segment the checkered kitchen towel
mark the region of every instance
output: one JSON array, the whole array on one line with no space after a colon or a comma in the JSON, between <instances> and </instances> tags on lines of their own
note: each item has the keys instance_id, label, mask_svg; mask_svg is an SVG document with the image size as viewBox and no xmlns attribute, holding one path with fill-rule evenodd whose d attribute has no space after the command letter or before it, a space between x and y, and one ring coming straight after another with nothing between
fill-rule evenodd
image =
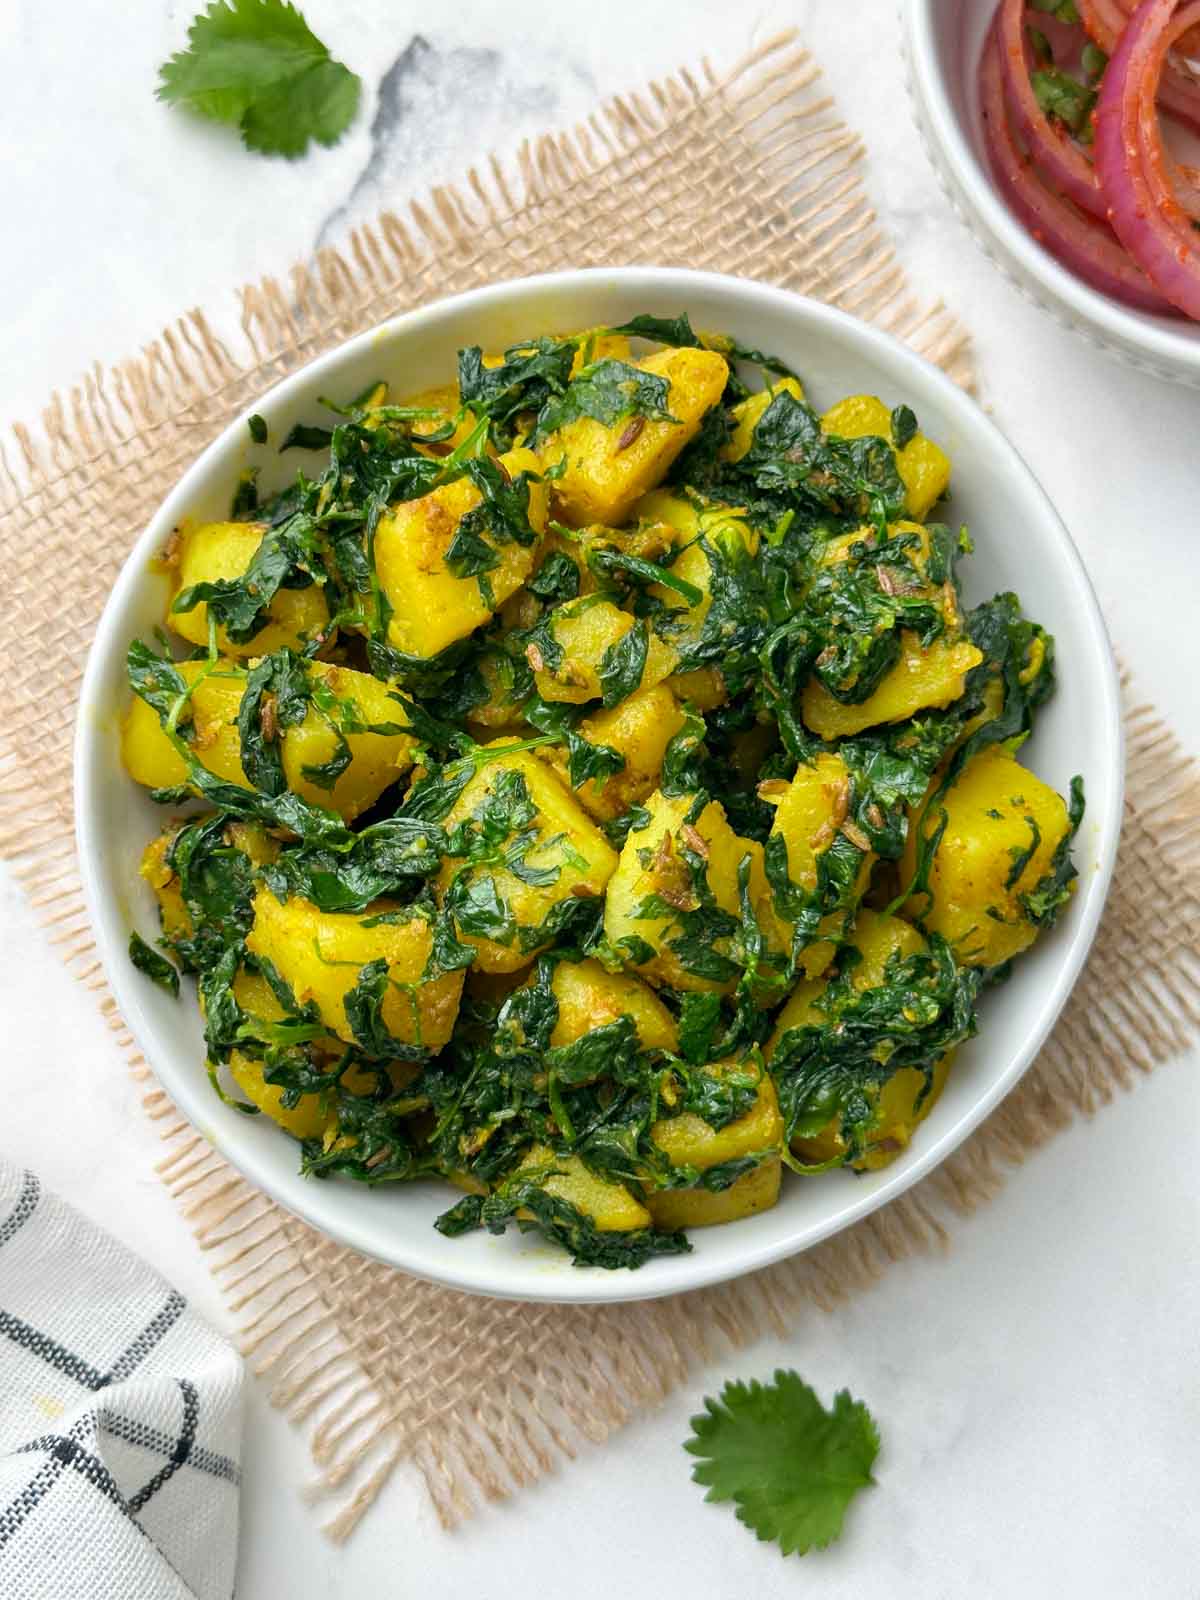
<instances>
[{"instance_id":1,"label":"checkered kitchen towel","mask_svg":"<svg viewBox=\"0 0 1200 1600\"><path fill-rule=\"evenodd\" d=\"M240 1359L149 1266L40 1186L35 1176L0 1162L0 1597L4 1600L227 1600L233 1591L237 1537L242 1368Z\"/></svg>"}]
</instances>

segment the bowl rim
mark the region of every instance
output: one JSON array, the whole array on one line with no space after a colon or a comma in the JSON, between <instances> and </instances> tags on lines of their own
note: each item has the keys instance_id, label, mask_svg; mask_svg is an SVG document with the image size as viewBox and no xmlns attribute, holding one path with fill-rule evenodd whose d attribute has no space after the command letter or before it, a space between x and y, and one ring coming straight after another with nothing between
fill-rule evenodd
<instances>
[{"instance_id":1,"label":"bowl rim","mask_svg":"<svg viewBox=\"0 0 1200 1600\"><path fill-rule=\"evenodd\" d=\"M962 196L975 212L979 223L1056 304L1041 309L1078 318L1115 353L1164 364L1175 372L1158 374L1200 382L1200 328L1193 337L1182 336L1176 328L1197 325L1133 312L1078 278L1038 244L1004 202L954 111L938 63L933 0L900 0L906 27L910 80L928 120L927 139Z\"/></svg>"},{"instance_id":2,"label":"bowl rim","mask_svg":"<svg viewBox=\"0 0 1200 1600\"><path fill-rule=\"evenodd\" d=\"M578 268L492 283L391 317L315 358L246 404L186 470L133 544L111 589L88 653L77 706L73 790L75 834L84 900L99 954L120 1013L179 1111L247 1181L332 1240L419 1278L458 1290L514 1300L573 1304L629 1302L685 1292L740 1277L810 1248L892 1201L939 1165L1014 1088L1048 1036L1084 965L1103 911L1114 867L1123 806L1124 735L1115 658L1093 586L1069 532L1028 465L979 404L940 370L891 335L820 301L750 279L680 267ZM105 845L93 801L105 741L114 736L98 713L98 685L117 651L123 652L128 642L117 630L126 602L146 579L147 562L199 492L214 464L256 408L272 409L302 394L323 392L323 376L381 338L403 337L443 317L500 302L507 305L599 279L643 290L668 289L686 303L690 289L746 298L783 317L800 317L888 362L906 364L937 390L949 411L966 408L1035 504L1073 582L1089 643L1101 670L1088 687L1110 732L1104 778L1111 801L1096 840L1093 885L1019 1050L949 1128L917 1146L912 1160L894 1164L877 1187L847 1200L821 1220L746 1249L731 1261L702 1253L672 1259L680 1264L667 1282L660 1281L651 1263L634 1273L575 1270L512 1287L503 1267L477 1266L447 1243L434 1262L413 1263L402 1250L386 1252L358 1238L352 1212L337 1203L338 1185L308 1184L301 1204L245 1153L209 1132L213 1094L204 1073L178 1075L155 1059L156 1030L142 1003L146 985L124 958L129 918L101 893L99 865Z\"/></svg>"}]
</instances>

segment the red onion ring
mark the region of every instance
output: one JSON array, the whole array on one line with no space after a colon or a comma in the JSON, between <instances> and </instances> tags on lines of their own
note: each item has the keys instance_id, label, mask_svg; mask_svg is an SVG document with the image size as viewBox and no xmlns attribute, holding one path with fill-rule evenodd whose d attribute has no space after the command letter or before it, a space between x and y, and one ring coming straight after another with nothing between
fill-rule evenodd
<instances>
[{"instance_id":1,"label":"red onion ring","mask_svg":"<svg viewBox=\"0 0 1200 1600\"><path fill-rule=\"evenodd\" d=\"M980 71L981 106L987 147L1001 190L1009 204L1039 244L1094 287L1138 309L1168 315L1172 309L1124 251L1108 227L1079 212L1041 181L1029 156L1020 152L1008 123L1003 83L1002 52L997 19L988 36Z\"/></svg>"},{"instance_id":2,"label":"red onion ring","mask_svg":"<svg viewBox=\"0 0 1200 1600\"><path fill-rule=\"evenodd\" d=\"M1179 10L1176 0L1144 0L1125 27L1105 72L1095 118L1095 165L1108 205L1108 219L1118 238L1168 301L1192 318L1200 319L1200 234L1169 184L1156 101L1167 52L1180 36L1200 21L1200 0L1193 0Z\"/></svg>"},{"instance_id":3,"label":"red onion ring","mask_svg":"<svg viewBox=\"0 0 1200 1600\"><path fill-rule=\"evenodd\" d=\"M1026 25L1026 0L1002 0L995 21L1004 88L1014 132L1055 187L1082 209L1103 220L1107 208L1092 164L1066 130L1056 129L1039 106L1030 78Z\"/></svg>"},{"instance_id":4,"label":"red onion ring","mask_svg":"<svg viewBox=\"0 0 1200 1600\"><path fill-rule=\"evenodd\" d=\"M1083 27L1093 41L1110 56L1115 52L1120 38L1136 7L1138 0L1076 0ZM1200 81L1173 63L1167 63L1159 89L1159 99L1162 110L1200 134Z\"/></svg>"}]
</instances>

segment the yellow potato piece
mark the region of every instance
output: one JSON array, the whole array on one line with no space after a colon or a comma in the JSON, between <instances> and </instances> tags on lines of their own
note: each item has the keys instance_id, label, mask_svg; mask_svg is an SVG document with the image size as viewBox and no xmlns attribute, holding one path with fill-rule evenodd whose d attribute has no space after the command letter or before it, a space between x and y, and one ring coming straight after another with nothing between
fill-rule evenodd
<instances>
[{"instance_id":1,"label":"yellow potato piece","mask_svg":"<svg viewBox=\"0 0 1200 1600\"><path fill-rule=\"evenodd\" d=\"M919 431L902 450L894 451L898 471L906 490L906 508L911 516L923 520L948 487L951 468L949 459L942 450ZM875 396L855 395L838 402L820 418L825 433L846 438L876 436L891 441L890 410Z\"/></svg>"},{"instance_id":2,"label":"yellow potato piece","mask_svg":"<svg viewBox=\"0 0 1200 1600\"><path fill-rule=\"evenodd\" d=\"M569 423L544 441L539 452L547 468L566 461L564 473L553 485L557 518L572 526L583 527L593 523L622 524L636 499L661 481L681 450L697 433L704 414L719 401L728 377L728 365L722 356L699 348L664 349L635 364L643 371L667 378L669 385L667 408L675 421L625 418L609 427L587 416Z\"/></svg>"},{"instance_id":3,"label":"yellow potato piece","mask_svg":"<svg viewBox=\"0 0 1200 1600\"><path fill-rule=\"evenodd\" d=\"M928 1115L942 1091L953 1055L951 1050L935 1066L930 1091L918 1106L925 1075L916 1068L901 1068L878 1089L863 1091L876 1096L875 1119L864 1154L852 1163L856 1170L875 1170L887 1165L907 1146L917 1126ZM887 964L893 953L906 957L927 949L926 941L914 927L897 917L861 909L849 942L860 951L862 958L851 974L851 986L862 993L883 984ZM765 1052L768 1063L788 1030L812 1024L820 1025L827 1020L816 1003L829 985L827 980L799 983L780 1013ZM849 1150L835 1119L818 1133L793 1139L791 1148L800 1159L815 1165L844 1159Z\"/></svg>"},{"instance_id":4,"label":"yellow potato piece","mask_svg":"<svg viewBox=\"0 0 1200 1600\"><path fill-rule=\"evenodd\" d=\"M328 762L338 750L338 739L323 716L311 704L303 721L281 731L281 759L289 788L310 802L334 811L350 822L374 803L387 787L411 767L414 739L408 734L348 733L351 761L330 790L321 788L304 775L303 768ZM181 662L176 668L189 685L202 678L190 700L194 731L190 746L202 765L219 778L246 788L251 787L242 770L237 716L245 684L245 670L232 663L221 663L215 672L203 677L206 662ZM187 781L188 768L163 731L157 713L135 695L122 726L122 758L131 778L150 787L170 787ZM365 724L406 724L404 708L388 694L387 686L371 675L328 663L310 662L307 669L312 679L319 680Z\"/></svg>"},{"instance_id":5,"label":"yellow potato piece","mask_svg":"<svg viewBox=\"0 0 1200 1600\"><path fill-rule=\"evenodd\" d=\"M432 1056L448 1042L458 1010L464 977L461 970L426 981L424 976L432 947L432 934L428 921L415 911L401 921L369 922L388 914L406 915L395 903L381 900L359 914L326 913L299 896L282 903L264 886L255 895L253 924L246 944L251 953L271 961L302 1006L312 999L326 1027L345 1042L355 1042L344 1004L364 965L377 960L386 960L389 983L379 1011L384 1025L396 1040L417 1046Z\"/></svg>"},{"instance_id":6,"label":"yellow potato piece","mask_svg":"<svg viewBox=\"0 0 1200 1600\"><path fill-rule=\"evenodd\" d=\"M425 436L439 432L451 419L456 417L460 408L460 395L457 383L430 388L408 397L402 402L407 407L432 409L437 414L429 419L415 419L412 425L413 440L420 453L439 457L455 449L469 437L477 422L472 412L468 411L456 422L453 433L431 447L420 442Z\"/></svg>"},{"instance_id":7,"label":"yellow potato piece","mask_svg":"<svg viewBox=\"0 0 1200 1600\"><path fill-rule=\"evenodd\" d=\"M266 524L251 522L217 522L186 528L179 544L176 594L198 583L240 578L247 570L266 532ZM301 589L279 589L267 609L268 623L246 643L231 642L223 626L217 629L217 647L221 654L235 658L255 657L271 653L284 646L299 649L326 626L330 615L322 586L316 583ZM168 607L166 623L176 634L196 645L208 645L208 607L203 601L184 613L175 613Z\"/></svg>"},{"instance_id":8,"label":"yellow potato piece","mask_svg":"<svg viewBox=\"0 0 1200 1600\"><path fill-rule=\"evenodd\" d=\"M649 592L676 613L672 619L680 649L700 638L712 601L712 565L702 539L731 559L743 553L756 556L761 540L738 509L702 501L664 489L642 496L632 511L644 525L666 527L673 531L676 542L684 547L670 564L672 574L699 589L701 598L693 604L668 585L652 585ZM722 697L725 687L716 669L701 669L714 675ZM698 681L698 705L706 710L701 700L708 697ZM694 680L699 675L694 671L686 676Z\"/></svg>"},{"instance_id":9,"label":"yellow potato piece","mask_svg":"<svg viewBox=\"0 0 1200 1600\"><path fill-rule=\"evenodd\" d=\"M139 870L140 874L151 887L158 903L163 933L169 938L187 937L193 932L192 919L183 901L179 880L167 863L166 856L173 839L173 833L167 832L152 840L146 847L142 855Z\"/></svg>"},{"instance_id":10,"label":"yellow potato piece","mask_svg":"<svg viewBox=\"0 0 1200 1600\"><path fill-rule=\"evenodd\" d=\"M966 675L983 660L982 652L968 640L940 635L923 648L916 633L901 630L899 659L867 699L857 704L844 704L836 699L816 680L810 678L801 694L801 712L804 723L823 740L831 741L858 733L877 724L903 721L921 710L949 706L964 693Z\"/></svg>"},{"instance_id":11,"label":"yellow potato piece","mask_svg":"<svg viewBox=\"0 0 1200 1600\"><path fill-rule=\"evenodd\" d=\"M645 1203L655 1227L665 1232L728 1223L771 1209L777 1203L781 1184L782 1162L780 1157L774 1156L766 1159L740 1177L728 1188L716 1192L698 1188L653 1191L646 1194Z\"/></svg>"},{"instance_id":12,"label":"yellow potato piece","mask_svg":"<svg viewBox=\"0 0 1200 1600\"><path fill-rule=\"evenodd\" d=\"M711 666L673 674L665 680L666 685L679 700L687 703L702 712L717 709L728 701L728 691L720 670Z\"/></svg>"},{"instance_id":13,"label":"yellow potato piece","mask_svg":"<svg viewBox=\"0 0 1200 1600\"><path fill-rule=\"evenodd\" d=\"M1063 799L1000 746L992 745L975 756L921 827L932 834L943 806L949 819L932 864L929 882L932 901L918 892L903 906L904 915L918 917L927 930L943 935L961 965L993 966L1008 960L1033 944L1040 929L1028 916L1020 900L1048 873L1056 850L1071 826ZM902 884L910 884L915 870L918 829L914 818L901 866ZM1009 881L1020 859L1035 839L1029 818L1038 831L1039 841L1013 881Z\"/></svg>"},{"instance_id":14,"label":"yellow potato piece","mask_svg":"<svg viewBox=\"0 0 1200 1600\"><path fill-rule=\"evenodd\" d=\"M189 702L192 715L191 748L203 766L220 779L249 788L240 763L240 742L236 719L245 681L244 671L232 662L222 662L198 684ZM122 724L121 745L123 763L132 779L149 787L174 787L187 781L188 767L164 733L158 714L139 697L133 696ZM203 676L207 662L179 663L177 669L188 686Z\"/></svg>"},{"instance_id":15,"label":"yellow potato piece","mask_svg":"<svg viewBox=\"0 0 1200 1600\"><path fill-rule=\"evenodd\" d=\"M489 620L495 609L525 582L537 558L537 542L524 546L513 541L494 544L499 564L483 575L493 597L490 604L477 577L458 577L447 567L445 559L464 517L482 503L482 495L469 478L460 478L420 498L395 505L379 522L375 540L375 560L379 582L393 611L388 624L389 643L400 652L424 658L433 657ZM547 524L547 489L543 482L530 482L528 516L533 531L540 536ZM513 478L522 472L541 474L540 461L528 450L516 449L499 458L508 473Z\"/></svg>"},{"instance_id":16,"label":"yellow potato piece","mask_svg":"<svg viewBox=\"0 0 1200 1600\"><path fill-rule=\"evenodd\" d=\"M657 791L645 801L650 817L646 827L629 832L606 895L604 927L608 939L615 944L628 937L643 941L655 951L651 958L634 964L651 982L664 983L681 990L731 992L736 980L721 981L694 974L683 967L669 943L681 935L680 915L696 906L690 871L681 851L683 845L695 850L697 841L707 854L705 871L708 885L720 909L739 916L738 865L747 854L752 858L750 892L756 903L765 893L761 844L740 838L728 824L722 805L710 801L693 824L684 822L694 802L690 795L668 797ZM667 914L638 915L644 901L654 895L667 903ZM725 941L717 941L716 952L726 955Z\"/></svg>"},{"instance_id":17,"label":"yellow potato piece","mask_svg":"<svg viewBox=\"0 0 1200 1600\"><path fill-rule=\"evenodd\" d=\"M556 1170L539 1182L539 1187L571 1205L590 1218L600 1232L622 1232L638 1230L650 1226L650 1212L622 1186L594 1175L577 1154L559 1155L547 1146L534 1145L527 1153L518 1171L529 1168L551 1166Z\"/></svg>"},{"instance_id":18,"label":"yellow potato piece","mask_svg":"<svg viewBox=\"0 0 1200 1600\"><path fill-rule=\"evenodd\" d=\"M773 1081L765 1070L761 1070L755 1103L746 1114L716 1130L694 1113L686 1112L657 1121L650 1129L650 1138L675 1166L690 1166L702 1171L753 1154L778 1151L783 1141L784 1126ZM732 1070L755 1070L749 1063L722 1062L705 1069L720 1078Z\"/></svg>"},{"instance_id":19,"label":"yellow potato piece","mask_svg":"<svg viewBox=\"0 0 1200 1600\"><path fill-rule=\"evenodd\" d=\"M585 811L601 822L623 815L633 806L641 803L659 785L666 748L676 733L683 727L684 715L674 695L663 685L641 689L609 710L598 709L580 722L578 732L590 743L609 747L625 757L625 768L603 780L589 779L574 791ZM565 752L556 748L549 760L564 784L569 784L569 770Z\"/></svg>"},{"instance_id":20,"label":"yellow potato piece","mask_svg":"<svg viewBox=\"0 0 1200 1600\"><path fill-rule=\"evenodd\" d=\"M264 1076L265 1064L236 1049L231 1052L228 1064L230 1075L246 1100L298 1140L320 1137L325 1131L331 1113L322 1103L323 1096L314 1093L302 1095L293 1109L282 1106L284 1090L281 1086L267 1083Z\"/></svg>"},{"instance_id":21,"label":"yellow potato piece","mask_svg":"<svg viewBox=\"0 0 1200 1600\"><path fill-rule=\"evenodd\" d=\"M755 428L776 395L781 392L787 393L800 402L805 398L801 384L795 378L785 377L775 383L750 396L733 407L730 414L734 424L728 442L720 451L721 458L731 462L740 461L750 449Z\"/></svg>"},{"instance_id":22,"label":"yellow potato piece","mask_svg":"<svg viewBox=\"0 0 1200 1600\"><path fill-rule=\"evenodd\" d=\"M478 812L504 772L520 773L536 814L532 825L537 835L523 858L527 867L557 869L555 882L543 885L528 884L502 863L465 866L456 859L444 860L434 887L440 902L462 872L476 883L490 877L500 900L508 907L519 929L538 929L558 902L569 897L601 896L618 860L604 836L546 764L526 751L492 760L471 778L444 822L449 830ZM545 942L526 949L518 942L509 946L475 934L460 934L464 941L477 947L476 964L485 971L499 973L517 971L529 964ZM495 741L488 749L502 749L506 741Z\"/></svg>"},{"instance_id":23,"label":"yellow potato piece","mask_svg":"<svg viewBox=\"0 0 1200 1600\"><path fill-rule=\"evenodd\" d=\"M583 331L580 344L575 353L570 374L573 379L584 366L608 357L627 363L631 362L631 344L628 336L611 332L604 328L599 327Z\"/></svg>"},{"instance_id":24,"label":"yellow potato piece","mask_svg":"<svg viewBox=\"0 0 1200 1600\"><path fill-rule=\"evenodd\" d=\"M553 665L531 646L530 661L534 668L538 693L548 701L582 704L601 697L604 691L600 673L607 652L619 643L638 624L638 619L609 601L590 596L563 604L553 612L549 630L562 651L562 659ZM665 644L649 628L645 663L639 687L650 688L662 681L674 670L678 657L673 647Z\"/></svg>"},{"instance_id":25,"label":"yellow potato piece","mask_svg":"<svg viewBox=\"0 0 1200 1600\"><path fill-rule=\"evenodd\" d=\"M672 1015L649 987L630 973L611 973L593 958L579 962L563 961L555 966L551 987L558 1004L558 1017L550 1041L552 1047L570 1044L594 1030L628 1016L633 1022L642 1048L675 1052L678 1041L678 1029Z\"/></svg>"},{"instance_id":26,"label":"yellow potato piece","mask_svg":"<svg viewBox=\"0 0 1200 1600\"><path fill-rule=\"evenodd\" d=\"M772 834L783 837L787 853L789 878L802 888L812 893L818 885L818 858L830 849L846 819L851 786L848 771L840 755L822 752L810 764L802 762L776 805ZM805 977L816 977L827 968L835 953L835 942L846 919L846 913L832 912L823 919L820 930L823 935L803 952L801 964ZM876 857L873 851L865 851L855 889L856 900L865 892ZM791 928L789 924L786 941L790 944Z\"/></svg>"}]
</instances>

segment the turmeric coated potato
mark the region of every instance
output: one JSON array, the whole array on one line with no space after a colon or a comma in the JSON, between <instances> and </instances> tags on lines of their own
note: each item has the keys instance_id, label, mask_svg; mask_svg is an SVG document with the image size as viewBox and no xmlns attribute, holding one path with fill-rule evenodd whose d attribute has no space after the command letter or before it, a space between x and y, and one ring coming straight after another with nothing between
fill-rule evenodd
<instances>
[{"instance_id":1,"label":"turmeric coated potato","mask_svg":"<svg viewBox=\"0 0 1200 1600\"><path fill-rule=\"evenodd\" d=\"M983 660L982 652L968 640L940 635L924 648L915 633L901 632L899 659L871 694L859 704L847 704L837 700L813 677L806 682L800 702L804 724L827 742L856 734L877 725L901 722L922 710L946 707L962 696L967 674Z\"/></svg>"},{"instance_id":2,"label":"turmeric coated potato","mask_svg":"<svg viewBox=\"0 0 1200 1600\"><path fill-rule=\"evenodd\" d=\"M909 1066L898 1069L881 1084L865 1084L860 1092L871 1103L871 1126L863 1153L850 1163L857 1170L876 1170L889 1164L908 1145L916 1128L933 1108L944 1087L953 1052L948 1052L935 1064L929 1089L923 1072ZM849 942L861 958L851 971L850 983L854 991L865 994L883 985L890 959L924 952L928 946L918 931L900 918L861 909ZM829 979L800 982L781 1011L765 1052L769 1063L789 1030L828 1023L820 1003L828 991ZM791 1150L802 1160L817 1166L843 1162L850 1151L836 1118L823 1128L794 1137Z\"/></svg>"},{"instance_id":3,"label":"turmeric coated potato","mask_svg":"<svg viewBox=\"0 0 1200 1600\"><path fill-rule=\"evenodd\" d=\"M606 894L604 928L610 943L627 953L627 960L652 982L684 991L730 992L736 984L733 931L702 942L702 948L691 947L687 934L687 918L701 909L706 895L733 922L740 914L738 875L740 863L748 857L752 900L766 918L768 900L761 844L735 835L719 802L708 802L691 821L695 796L666 796L656 791L645 801L649 818L643 827L630 829Z\"/></svg>"},{"instance_id":4,"label":"turmeric coated potato","mask_svg":"<svg viewBox=\"0 0 1200 1600\"><path fill-rule=\"evenodd\" d=\"M627 1016L634 1024L640 1044L645 1049L676 1050L678 1041L678 1031L675 1019L652 990L631 973L611 973L593 958L581 961L562 961L555 966L551 986L558 1008L558 1016L550 1040L551 1047L568 1045L597 1028L605 1026Z\"/></svg>"},{"instance_id":5,"label":"turmeric coated potato","mask_svg":"<svg viewBox=\"0 0 1200 1600\"><path fill-rule=\"evenodd\" d=\"M608 600L593 594L559 605L547 618L548 636L544 644L532 643L527 652L539 694L547 701L582 704L604 697L610 672L615 669L618 648L636 627L645 633L644 661L635 687L651 688L671 674L678 660L673 647L663 644L653 630Z\"/></svg>"},{"instance_id":6,"label":"turmeric coated potato","mask_svg":"<svg viewBox=\"0 0 1200 1600\"><path fill-rule=\"evenodd\" d=\"M215 522L184 528L179 539L177 555L177 587L171 603L193 585L239 578L247 571L263 539L265 524L254 522ZM330 619L321 573L314 582L303 588L279 588L267 609L267 622L248 642L231 642L224 626L217 628L217 648L223 655L237 659L265 655L285 646L298 650L323 630ZM186 611L177 612L168 607L166 623L177 634L194 645L208 645L208 607L202 600Z\"/></svg>"},{"instance_id":7,"label":"turmeric coated potato","mask_svg":"<svg viewBox=\"0 0 1200 1600\"><path fill-rule=\"evenodd\" d=\"M552 486L556 517L571 526L582 527L592 523L622 524L636 499L660 482L685 445L694 437L706 412L720 400L728 375L728 365L722 356L697 348L664 349L635 364L640 370L668 380L667 408L672 420L624 418L609 426L586 415L566 424L538 448L546 467L566 466Z\"/></svg>"},{"instance_id":8,"label":"turmeric coated potato","mask_svg":"<svg viewBox=\"0 0 1200 1600\"><path fill-rule=\"evenodd\" d=\"M950 475L950 461L941 448L919 431L902 449L894 450L897 468L906 492L906 507L911 517L923 520L936 502L947 492ZM826 433L846 438L877 436L891 441L891 412L876 396L856 395L843 399L823 414L820 424Z\"/></svg>"},{"instance_id":9,"label":"turmeric coated potato","mask_svg":"<svg viewBox=\"0 0 1200 1600\"><path fill-rule=\"evenodd\" d=\"M391 609L387 635L392 647L408 655L431 658L487 622L502 602L514 593L534 568L538 539L546 527L547 493L538 459L527 449L514 449L499 458L509 478L527 475L529 543L501 535L482 509L483 497L470 477L460 477L420 498L399 503L381 518L375 535L374 554L379 583ZM491 549L486 557L474 548L476 541ZM460 570L471 565L474 576Z\"/></svg>"},{"instance_id":10,"label":"turmeric coated potato","mask_svg":"<svg viewBox=\"0 0 1200 1600\"><path fill-rule=\"evenodd\" d=\"M602 779L589 778L575 790L580 803L593 818L602 822L617 818L645 800L658 785L667 747L684 723L683 713L671 690L662 685L640 689L611 709L597 709L579 723L579 732L588 743L615 751L625 762L620 770ZM565 750L556 747L546 755L561 780L569 786L569 767Z\"/></svg>"},{"instance_id":11,"label":"turmeric coated potato","mask_svg":"<svg viewBox=\"0 0 1200 1600\"><path fill-rule=\"evenodd\" d=\"M1002 745L990 745L972 758L947 793L929 805L910 831L902 866L902 882L907 886L914 877L919 839L937 828L943 810L947 821L932 860L927 895L917 892L906 903L903 914L919 919L927 930L944 936L962 965L990 967L1003 963L1027 948L1037 936L1041 920L1036 899L1038 889L1051 874L1056 852L1070 836L1070 822L1063 798L1024 767Z\"/></svg>"},{"instance_id":12,"label":"turmeric coated potato","mask_svg":"<svg viewBox=\"0 0 1200 1600\"><path fill-rule=\"evenodd\" d=\"M326 913L298 896L283 903L264 885L254 897L254 920L246 945L252 955L272 963L302 1006L312 1001L328 1030L350 1044L358 1038L346 1002L354 999L363 968L374 962L386 962L386 978L378 1008L380 1021L389 1038L419 1054L433 1055L448 1042L458 1010L464 978L462 970L427 977L434 936L426 916L382 900L360 914Z\"/></svg>"},{"instance_id":13,"label":"turmeric coated potato","mask_svg":"<svg viewBox=\"0 0 1200 1600\"><path fill-rule=\"evenodd\" d=\"M459 939L476 947L476 965L489 972L512 972L527 966L555 937L554 920L570 902L602 895L618 860L607 840L548 766L526 751L489 759L467 784L445 820L456 852L445 858L435 884L438 901L451 911ZM490 849L481 847L485 836L498 841ZM496 741L488 750L502 750L506 741Z\"/></svg>"},{"instance_id":14,"label":"turmeric coated potato","mask_svg":"<svg viewBox=\"0 0 1200 1600\"><path fill-rule=\"evenodd\" d=\"M314 693L327 704L324 711L313 700L302 721L280 730L281 759L289 788L309 802L337 812L345 821L353 820L411 767L415 740L404 730L407 715L383 683L369 674L314 660L305 668ZM205 662L183 662L176 668L187 685L197 685L188 702L191 723L181 719L180 729L199 764L220 779L250 789L241 764L238 714L245 687L245 669L232 662L222 662L210 673ZM122 757L130 777L151 788L171 788L188 781L188 765L162 728L157 712L136 695L131 701L122 728ZM344 721L365 727L390 725L401 731L344 733L351 761L329 789L321 786L305 770L329 762L340 749L336 726Z\"/></svg>"}]
</instances>

